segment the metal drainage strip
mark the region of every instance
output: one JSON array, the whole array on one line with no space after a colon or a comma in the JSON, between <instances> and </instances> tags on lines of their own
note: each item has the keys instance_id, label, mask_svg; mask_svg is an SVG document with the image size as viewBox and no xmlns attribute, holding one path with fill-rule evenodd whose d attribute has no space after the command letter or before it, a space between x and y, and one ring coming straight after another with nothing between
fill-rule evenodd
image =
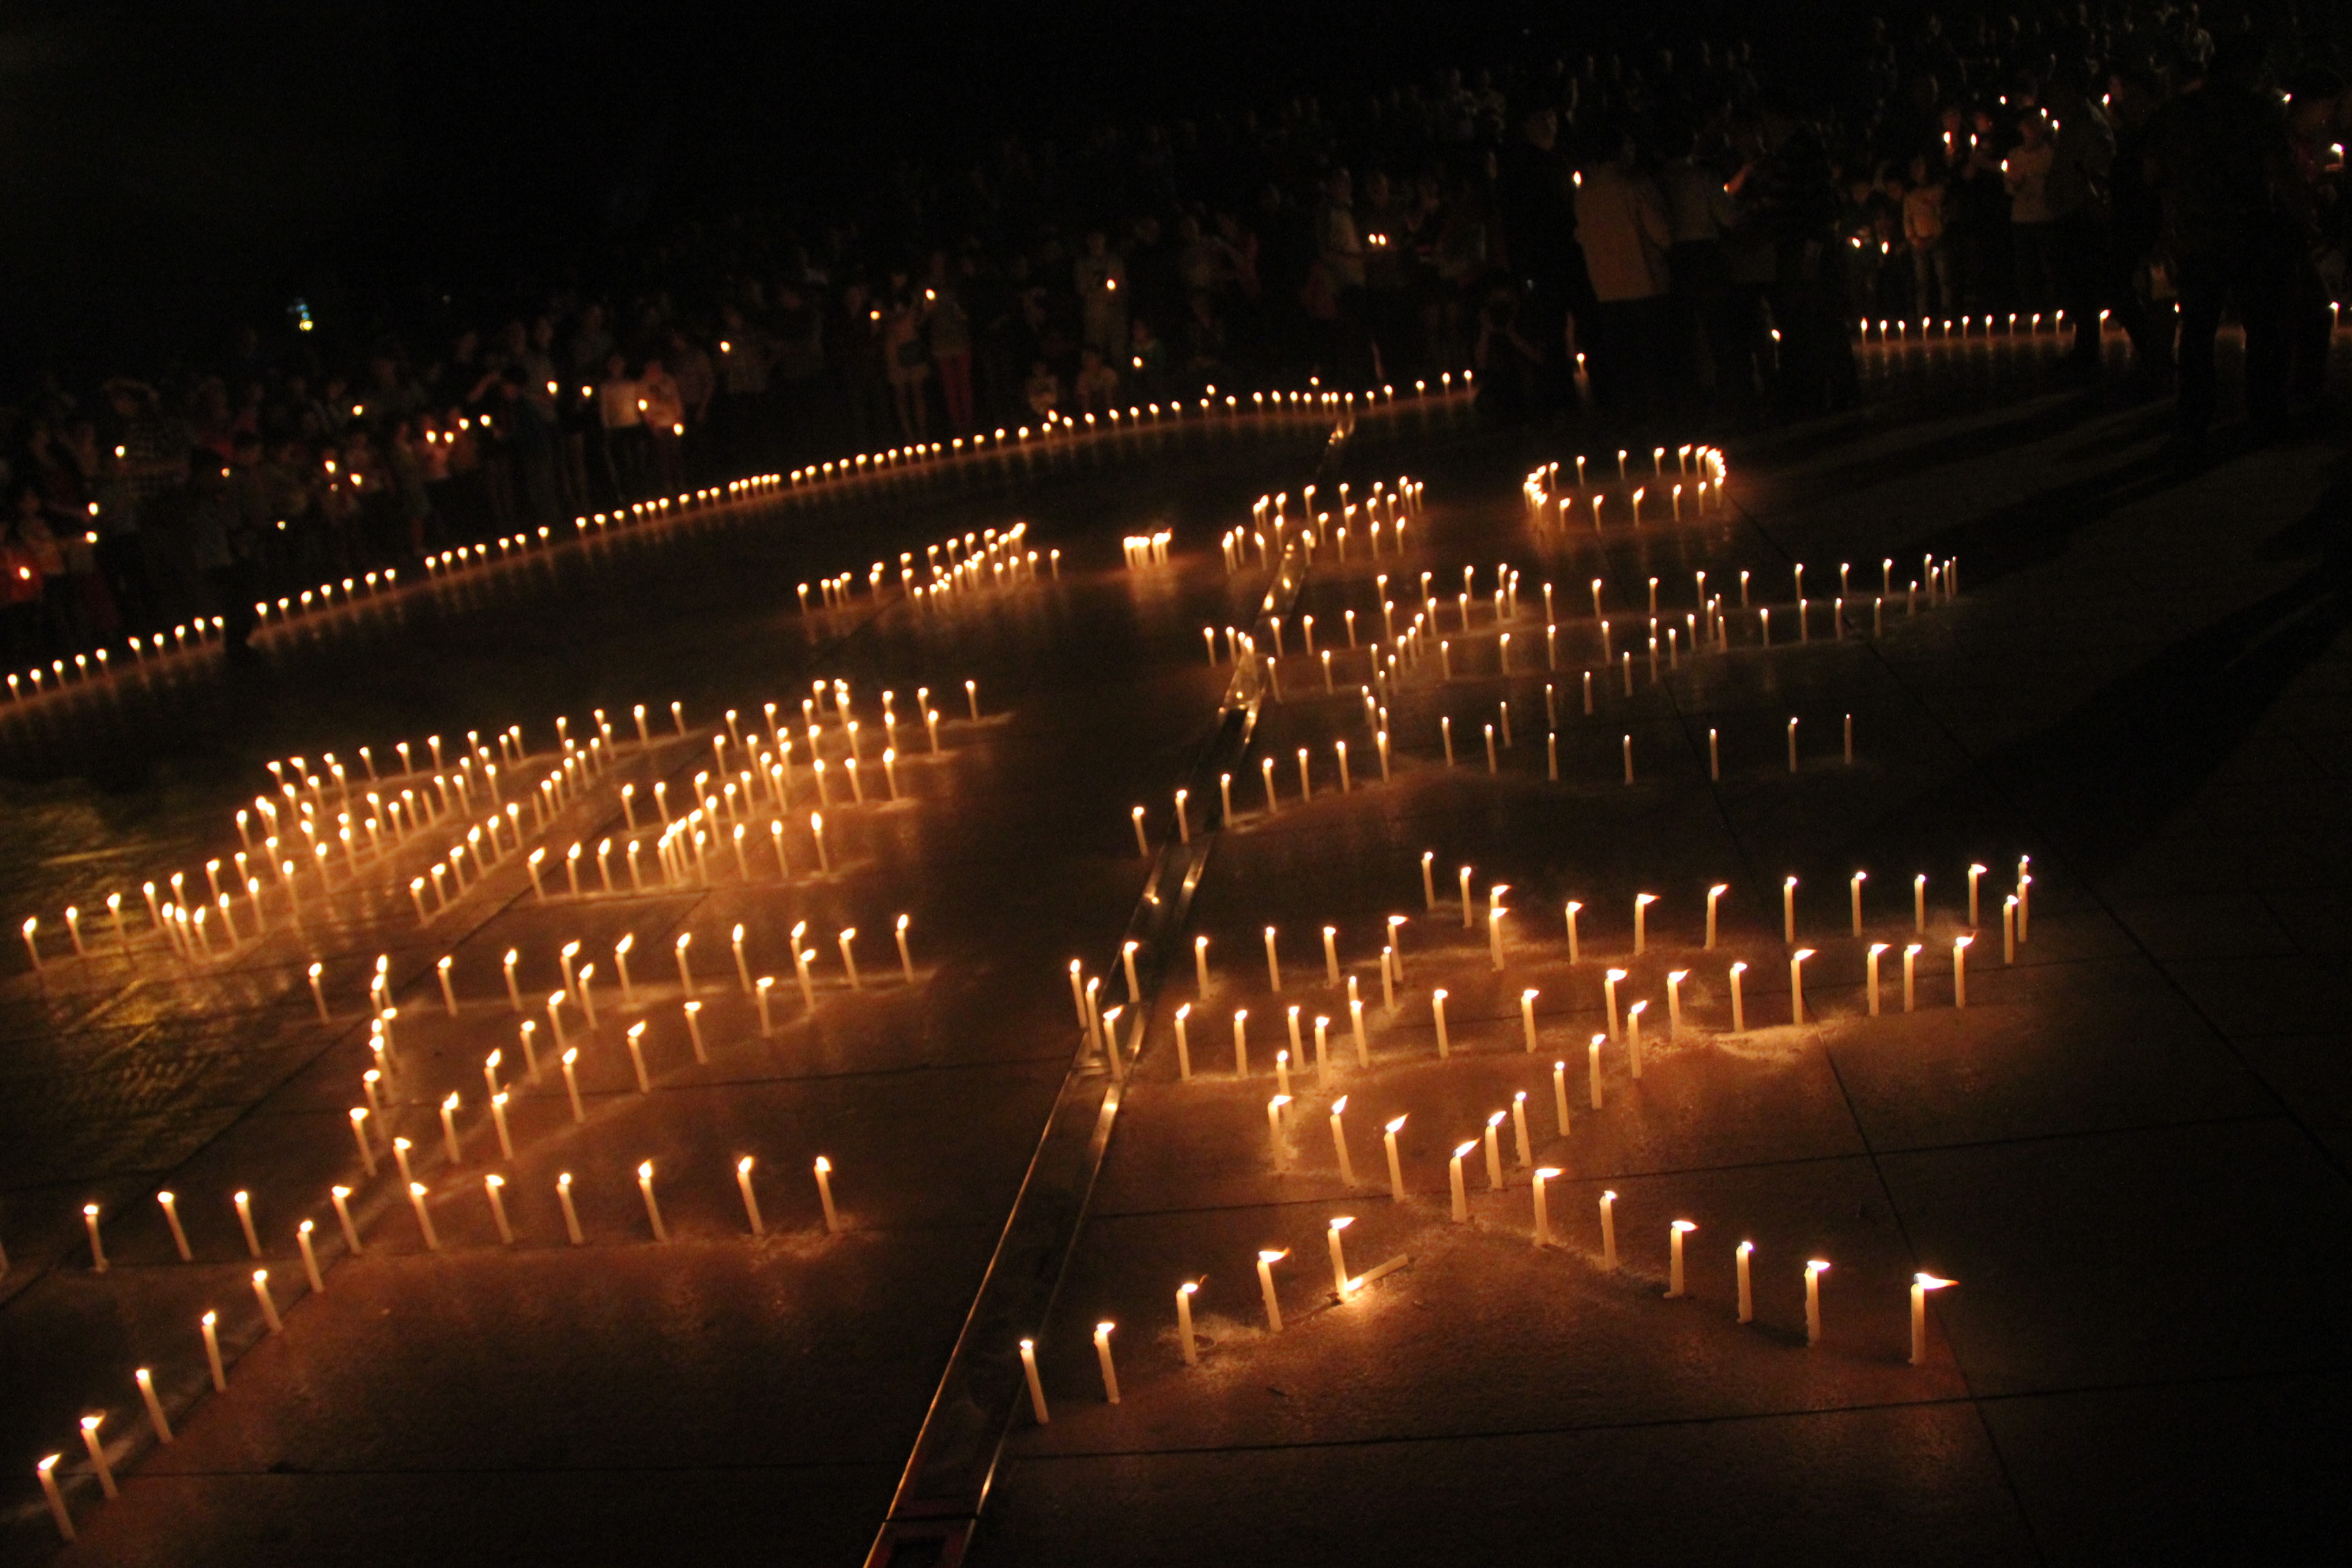
<instances>
[{"instance_id":1,"label":"metal drainage strip","mask_svg":"<svg viewBox=\"0 0 2352 1568\"><path fill-rule=\"evenodd\" d=\"M1035 1335L1048 1316L1087 1208L1123 1098L1127 1070L1113 1043L1111 1066L1094 1061L1081 1032L1074 1058L912 1449L887 1514L866 1561L867 1568L952 1568L960 1563L985 1501L1025 1390L1017 1342ZM1141 944L1142 1020L1149 1020L1175 944L1166 939L1182 931L1216 836L1203 830L1190 846L1164 841L1124 936ZM1238 668L1184 784L1194 799L1214 801L1213 780L1241 759L1255 731L1263 699L1254 662ZM1286 559L1258 624L1289 615L1303 589L1307 568ZM1139 1061L1145 1041L1140 1021L1134 1037L1134 1058ZM1326 459L1342 446L1336 437Z\"/></svg>"}]
</instances>

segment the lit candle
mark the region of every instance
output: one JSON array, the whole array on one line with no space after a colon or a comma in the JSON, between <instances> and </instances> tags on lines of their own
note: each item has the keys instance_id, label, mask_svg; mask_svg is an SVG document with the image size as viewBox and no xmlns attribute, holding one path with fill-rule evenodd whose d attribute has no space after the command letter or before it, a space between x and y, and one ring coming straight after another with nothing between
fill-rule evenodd
<instances>
[{"instance_id":1,"label":"lit candle","mask_svg":"<svg viewBox=\"0 0 2352 1568\"><path fill-rule=\"evenodd\" d=\"M561 1063L574 1124L584 1124L585 1118L576 1077L575 1066L578 1057L577 1047L566 1047L562 1055Z\"/></svg>"},{"instance_id":2,"label":"lit candle","mask_svg":"<svg viewBox=\"0 0 2352 1568\"><path fill-rule=\"evenodd\" d=\"M704 1005L698 1001L689 1001L683 1004L682 1011L688 1031L691 1047L698 1063L707 1063L709 1058L699 1024L699 1014ZM802 973L805 995L806 980L805 959L813 956L813 952L805 952L802 955L803 964Z\"/></svg>"},{"instance_id":3,"label":"lit candle","mask_svg":"<svg viewBox=\"0 0 2352 1568\"><path fill-rule=\"evenodd\" d=\"M100 1209L96 1203L83 1205L83 1213L89 1243L92 1272L106 1273L110 1266L104 1251L100 1222Z\"/></svg>"},{"instance_id":4,"label":"lit candle","mask_svg":"<svg viewBox=\"0 0 2352 1568\"><path fill-rule=\"evenodd\" d=\"M253 1218L250 1194L243 1189L233 1194L232 1199L243 1233L247 1243L249 1255L257 1259L262 1257L262 1251Z\"/></svg>"},{"instance_id":5,"label":"lit candle","mask_svg":"<svg viewBox=\"0 0 2352 1568\"><path fill-rule=\"evenodd\" d=\"M1979 927L1979 879L1987 872L1987 868L1980 864L1972 864L1968 868L1969 899L1969 923L1971 928Z\"/></svg>"},{"instance_id":6,"label":"lit candle","mask_svg":"<svg viewBox=\"0 0 2352 1568\"><path fill-rule=\"evenodd\" d=\"M1801 1026L1805 1022L1802 990L1802 963L1813 954L1814 949L1801 949L1790 957L1790 963L1791 995L1792 1023Z\"/></svg>"},{"instance_id":7,"label":"lit candle","mask_svg":"<svg viewBox=\"0 0 2352 1568\"><path fill-rule=\"evenodd\" d=\"M330 1194L348 1250L354 1256L361 1256L364 1252L347 1203L352 1189L339 1184L330 1188Z\"/></svg>"},{"instance_id":8,"label":"lit candle","mask_svg":"<svg viewBox=\"0 0 2352 1568\"><path fill-rule=\"evenodd\" d=\"M1784 912L1784 940L1790 947L1796 944L1795 891L1800 879L1792 875L1785 878L1783 890Z\"/></svg>"},{"instance_id":9,"label":"lit candle","mask_svg":"<svg viewBox=\"0 0 2352 1568\"><path fill-rule=\"evenodd\" d=\"M1719 900L1727 890L1727 884L1716 884L1709 889L1706 897L1706 927L1704 947L1710 951L1716 946L1717 928L1717 907Z\"/></svg>"},{"instance_id":10,"label":"lit candle","mask_svg":"<svg viewBox=\"0 0 2352 1568\"><path fill-rule=\"evenodd\" d=\"M1035 1358L1034 1340L1024 1338L1019 1342L1019 1352L1034 1418L1040 1426L1050 1424L1050 1417Z\"/></svg>"},{"instance_id":11,"label":"lit candle","mask_svg":"<svg viewBox=\"0 0 2352 1568\"><path fill-rule=\"evenodd\" d=\"M1744 1032L1743 977L1748 966L1742 962L1734 962L1728 971L1732 1014L1732 1028L1734 1033Z\"/></svg>"},{"instance_id":12,"label":"lit candle","mask_svg":"<svg viewBox=\"0 0 2352 1568\"><path fill-rule=\"evenodd\" d=\"M1738 1293L1738 1309L1737 1321L1741 1323L1752 1322L1754 1317L1753 1307L1751 1268L1754 1247L1752 1241L1743 1240L1735 1250Z\"/></svg>"},{"instance_id":13,"label":"lit candle","mask_svg":"<svg viewBox=\"0 0 2352 1568\"><path fill-rule=\"evenodd\" d=\"M159 1441L167 1446L174 1441L174 1434L154 1389L152 1370L143 1366L134 1370L134 1379Z\"/></svg>"},{"instance_id":14,"label":"lit candle","mask_svg":"<svg viewBox=\"0 0 2352 1568\"><path fill-rule=\"evenodd\" d=\"M1688 977L1685 970L1670 971L1666 977L1668 991L1670 1037L1679 1037L1682 1025L1682 1016L1679 992L1680 984Z\"/></svg>"},{"instance_id":15,"label":"lit candle","mask_svg":"<svg viewBox=\"0 0 2352 1568\"><path fill-rule=\"evenodd\" d=\"M1538 990L1529 988L1522 991L1519 1000L1523 1029L1524 1048L1527 1054L1534 1054L1537 1048L1537 1030L1534 1005L1539 994Z\"/></svg>"},{"instance_id":16,"label":"lit candle","mask_svg":"<svg viewBox=\"0 0 2352 1568\"><path fill-rule=\"evenodd\" d=\"M1646 951L1646 911L1649 905L1655 901L1655 896L1646 893L1639 893L1634 900L1633 917L1634 941L1633 952L1636 956L1642 956Z\"/></svg>"},{"instance_id":17,"label":"lit candle","mask_svg":"<svg viewBox=\"0 0 2352 1568\"><path fill-rule=\"evenodd\" d=\"M640 1094L650 1094L650 1084L642 1052L642 1037L647 1026L642 1019L626 1031L625 1039Z\"/></svg>"},{"instance_id":18,"label":"lit candle","mask_svg":"<svg viewBox=\"0 0 2352 1568\"><path fill-rule=\"evenodd\" d=\"M212 1383L215 1392L226 1392L227 1384L225 1364L218 1340L216 1311L207 1310L199 1320Z\"/></svg>"},{"instance_id":19,"label":"lit candle","mask_svg":"<svg viewBox=\"0 0 2352 1568\"><path fill-rule=\"evenodd\" d=\"M656 1242L667 1242L668 1237L654 1188L654 1164L650 1160L640 1163L636 1170L637 1181L654 1238Z\"/></svg>"},{"instance_id":20,"label":"lit candle","mask_svg":"<svg viewBox=\"0 0 2352 1568\"><path fill-rule=\"evenodd\" d=\"M1608 1037L1613 1041L1620 1037L1621 1025L1616 988L1619 982L1627 978L1627 971L1612 967L1604 973L1604 994Z\"/></svg>"},{"instance_id":21,"label":"lit candle","mask_svg":"<svg viewBox=\"0 0 2352 1568\"><path fill-rule=\"evenodd\" d=\"M1916 969L1917 957L1924 949L1923 944L1912 943L1904 948L1904 1009L1906 1013L1916 1010Z\"/></svg>"},{"instance_id":22,"label":"lit candle","mask_svg":"<svg viewBox=\"0 0 2352 1568\"><path fill-rule=\"evenodd\" d=\"M175 1194L163 1190L157 1194L159 1204L162 1207L178 1255L183 1261L193 1261L192 1251L177 1212Z\"/></svg>"},{"instance_id":23,"label":"lit candle","mask_svg":"<svg viewBox=\"0 0 2352 1568\"><path fill-rule=\"evenodd\" d=\"M309 965L308 978L320 1023L331 1022L331 1015L323 995L322 982L323 964L315 962Z\"/></svg>"},{"instance_id":24,"label":"lit candle","mask_svg":"<svg viewBox=\"0 0 2352 1568\"><path fill-rule=\"evenodd\" d=\"M1613 1205L1617 1195L1612 1190L1604 1190L1599 1200L1599 1212L1603 1250L1603 1268L1613 1272L1617 1267L1616 1238L1613 1214Z\"/></svg>"},{"instance_id":25,"label":"lit candle","mask_svg":"<svg viewBox=\"0 0 2352 1568\"><path fill-rule=\"evenodd\" d=\"M1642 1019L1648 1005L1647 999L1633 1002L1626 1012L1626 1035L1629 1052L1629 1075L1637 1081L1642 1078L1643 1064L1641 1027Z\"/></svg>"},{"instance_id":26,"label":"lit candle","mask_svg":"<svg viewBox=\"0 0 2352 1568\"><path fill-rule=\"evenodd\" d=\"M1209 986L1209 973L1206 957L1211 939L1205 935L1196 936L1194 942L1197 994L1204 997Z\"/></svg>"},{"instance_id":27,"label":"lit candle","mask_svg":"<svg viewBox=\"0 0 2352 1568\"><path fill-rule=\"evenodd\" d=\"M439 1251L439 1244L425 1201L426 1190L423 1184L412 1180L408 1184L408 1194L424 1239L429 1250Z\"/></svg>"},{"instance_id":28,"label":"lit candle","mask_svg":"<svg viewBox=\"0 0 2352 1568\"><path fill-rule=\"evenodd\" d=\"M1176 1289L1175 1300L1179 1329L1180 1348L1186 1365L1198 1366L1198 1355L1190 1301L1198 1289L1197 1281L1185 1281Z\"/></svg>"},{"instance_id":29,"label":"lit candle","mask_svg":"<svg viewBox=\"0 0 2352 1568\"><path fill-rule=\"evenodd\" d=\"M572 1177L569 1172L559 1173L557 1184L557 1194L570 1244L575 1247L584 1245L584 1237L571 1192Z\"/></svg>"},{"instance_id":30,"label":"lit candle","mask_svg":"<svg viewBox=\"0 0 2352 1568\"><path fill-rule=\"evenodd\" d=\"M1955 1008L1965 1008L1967 1002L1965 962L1966 952L1973 940L1973 936L1962 936L1955 939L1953 945L1953 963Z\"/></svg>"},{"instance_id":31,"label":"lit candle","mask_svg":"<svg viewBox=\"0 0 2352 1568\"><path fill-rule=\"evenodd\" d=\"M1852 934L1858 938L1863 934L1863 913L1862 900L1863 885L1868 877L1865 871L1856 870L1850 879L1850 895Z\"/></svg>"},{"instance_id":32,"label":"lit candle","mask_svg":"<svg viewBox=\"0 0 2352 1568\"><path fill-rule=\"evenodd\" d=\"M1457 1223L1465 1223L1469 1218L1465 1184L1462 1163L1465 1156L1478 1147L1476 1140L1461 1143L1454 1152L1449 1164L1449 1175L1451 1196L1451 1218Z\"/></svg>"},{"instance_id":33,"label":"lit candle","mask_svg":"<svg viewBox=\"0 0 2352 1568\"><path fill-rule=\"evenodd\" d=\"M1262 1295L1270 1331L1277 1333L1283 1331L1283 1321L1272 1275L1272 1265L1287 1258L1289 1252L1286 1249L1261 1249L1257 1254L1257 1272L1261 1282Z\"/></svg>"},{"instance_id":34,"label":"lit candle","mask_svg":"<svg viewBox=\"0 0 2352 1568\"><path fill-rule=\"evenodd\" d=\"M1484 1132L1484 1147L1486 1171L1490 1191L1499 1191L1503 1185L1503 1170L1499 1152L1498 1130L1507 1114L1499 1110L1490 1115Z\"/></svg>"},{"instance_id":35,"label":"lit candle","mask_svg":"<svg viewBox=\"0 0 2352 1568\"><path fill-rule=\"evenodd\" d=\"M1343 1303L1349 1296L1349 1276L1344 1255L1342 1232L1354 1222L1352 1216L1335 1216L1328 1222L1327 1235L1328 1247L1334 1273L1335 1294Z\"/></svg>"},{"instance_id":36,"label":"lit candle","mask_svg":"<svg viewBox=\"0 0 2352 1568\"><path fill-rule=\"evenodd\" d=\"M1678 1219L1672 1222L1670 1227L1670 1271L1669 1285L1665 1294L1668 1299L1681 1298L1685 1293L1685 1237L1697 1227L1693 1222Z\"/></svg>"},{"instance_id":37,"label":"lit candle","mask_svg":"<svg viewBox=\"0 0 2352 1568\"><path fill-rule=\"evenodd\" d=\"M832 1191L830 1178L833 1167L827 1156L818 1155L814 1162L814 1173L828 1233L838 1233L841 1227Z\"/></svg>"},{"instance_id":38,"label":"lit candle","mask_svg":"<svg viewBox=\"0 0 2352 1568\"><path fill-rule=\"evenodd\" d=\"M1270 925L1264 929L1264 940L1271 990L1278 994L1282 989L1281 977L1277 953L1276 929Z\"/></svg>"},{"instance_id":39,"label":"lit candle","mask_svg":"<svg viewBox=\"0 0 2352 1568\"><path fill-rule=\"evenodd\" d=\"M1113 1405L1121 1403L1110 1343L1110 1337L1115 1328L1114 1322L1106 1321L1096 1324L1093 1341L1097 1357L1107 1401Z\"/></svg>"},{"instance_id":40,"label":"lit candle","mask_svg":"<svg viewBox=\"0 0 2352 1568\"><path fill-rule=\"evenodd\" d=\"M1866 974L1867 1011L1869 1016L1875 1016L1881 1014L1880 962L1882 954L1888 951L1888 943L1872 943L1866 953Z\"/></svg>"},{"instance_id":41,"label":"lit candle","mask_svg":"<svg viewBox=\"0 0 2352 1568\"><path fill-rule=\"evenodd\" d=\"M1235 1010L1233 1020L1233 1032L1236 1064L1235 1071L1237 1078L1248 1077L1246 1026L1247 1010Z\"/></svg>"},{"instance_id":42,"label":"lit candle","mask_svg":"<svg viewBox=\"0 0 2352 1568\"><path fill-rule=\"evenodd\" d=\"M1570 1110L1565 1082L1566 1063L1564 1058L1555 1061L1552 1074L1557 1129L1559 1135L1564 1138L1570 1133Z\"/></svg>"},{"instance_id":43,"label":"lit candle","mask_svg":"<svg viewBox=\"0 0 2352 1568\"><path fill-rule=\"evenodd\" d=\"M1527 1090L1516 1091L1510 1111L1514 1127L1516 1162L1519 1168L1527 1168L1532 1165L1530 1140L1526 1119Z\"/></svg>"},{"instance_id":44,"label":"lit candle","mask_svg":"<svg viewBox=\"0 0 2352 1568\"><path fill-rule=\"evenodd\" d=\"M1911 1364L1917 1367L1927 1365L1927 1297L1929 1292L1951 1286L1957 1281L1923 1272L1916 1273L1910 1289Z\"/></svg>"},{"instance_id":45,"label":"lit candle","mask_svg":"<svg viewBox=\"0 0 2352 1568\"><path fill-rule=\"evenodd\" d=\"M72 1543L77 1538L77 1533L67 1504L53 1472L63 1456L50 1453L37 1464L37 1476L48 1506L54 1525L63 1541ZM15 684L16 677L10 676L11 684Z\"/></svg>"},{"instance_id":46,"label":"lit candle","mask_svg":"<svg viewBox=\"0 0 2352 1568\"><path fill-rule=\"evenodd\" d=\"M80 1417L79 1428L94 1472L100 1480L103 1495L110 1500L119 1497L119 1489L98 1434L103 1416L92 1415Z\"/></svg>"},{"instance_id":47,"label":"lit candle","mask_svg":"<svg viewBox=\"0 0 2352 1568\"><path fill-rule=\"evenodd\" d=\"M1444 1005L1448 993L1443 988L1437 988L1431 994L1438 1057L1444 1060L1450 1053L1450 1045L1445 1018Z\"/></svg>"},{"instance_id":48,"label":"lit candle","mask_svg":"<svg viewBox=\"0 0 2352 1568\"><path fill-rule=\"evenodd\" d=\"M1405 1192L1396 1136L1408 1119L1406 1115L1400 1115L1386 1124L1384 1130L1384 1144L1391 1189L1392 1200L1400 1204L1405 1201Z\"/></svg>"},{"instance_id":49,"label":"lit candle","mask_svg":"<svg viewBox=\"0 0 2352 1568\"><path fill-rule=\"evenodd\" d=\"M1809 1348L1818 1347L1822 1334L1819 1280L1821 1275L1832 1268L1828 1262L1817 1259L1808 1261L1805 1267L1805 1309L1807 1330L1807 1342Z\"/></svg>"},{"instance_id":50,"label":"lit candle","mask_svg":"<svg viewBox=\"0 0 2352 1568\"><path fill-rule=\"evenodd\" d=\"M1276 1174L1287 1173L1289 1166L1284 1134L1282 1117L1284 1109L1292 1102L1292 1097L1286 1093L1277 1093L1267 1101L1266 1115Z\"/></svg>"}]
</instances>

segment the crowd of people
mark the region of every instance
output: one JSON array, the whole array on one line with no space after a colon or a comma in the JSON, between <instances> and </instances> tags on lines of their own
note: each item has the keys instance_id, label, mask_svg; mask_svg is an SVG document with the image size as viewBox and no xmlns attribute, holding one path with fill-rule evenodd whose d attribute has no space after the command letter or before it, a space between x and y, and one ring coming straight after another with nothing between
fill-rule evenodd
<instances>
[{"instance_id":1,"label":"crowd of people","mask_svg":"<svg viewBox=\"0 0 2352 1568\"><path fill-rule=\"evenodd\" d=\"M1235 386L1379 385L1472 365L1493 416L1719 428L1832 409L1854 398L1857 320L2066 311L2080 369L2096 371L2103 311L2129 333L2136 374L2154 386L2178 374L2181 446L2192 451L2215 416L2214 337L2226 309L2245 328L2248 409L2266 430L2317 406L2346 251L2339 20L2208 16L2170 0L2097 0L1906 16L1852 39L1832 92L1800 93L1769 78L1749 45L1703 40L1432 79L1328 105L1315 96L1054 142L1007 136L962 166L901 165L856 208L820 218L759 210L669 226L562 285L459 307L477 325L286 321L236 330L213 357L79 385L45 375L5 409L0 652L17 666L202 614L225 616L236 655L255 599L534 524L807 459Z\"/></svg>"}]
</instances>

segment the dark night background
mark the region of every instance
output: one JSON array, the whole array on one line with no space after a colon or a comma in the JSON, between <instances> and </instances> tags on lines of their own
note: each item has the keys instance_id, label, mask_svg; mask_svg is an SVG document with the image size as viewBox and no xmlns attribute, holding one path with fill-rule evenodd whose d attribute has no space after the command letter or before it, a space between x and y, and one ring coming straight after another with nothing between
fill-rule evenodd
<instances>
[{"instance_id":1,"label":"dark night background","mask_svg":"<svg viewBox=\"0 0 2352 1568\"><path fill-rule=\"evenodd\" d=\"M46 365L70 371L212 349L236 319L264 321L301 293L326 315L378 311L547 269L660 217L801 202L822 213L900 157L951 165L977 138L1262 101L1306 84L1330 92L1427 78L1439 64L1506 65L1590 43L1748 30L1762 53L1797 58L1864 7L1665 4L1617 11L1471 0L1419 7L1216 0L1164 9L1034 1L940 10L862 5L627 6L472 0L236 0L214 5L10 0L0 10L0 272L9 304L0 341L14 382ZM1774 13L1804 18L1795 37Z\"/></svg>"}]
</instances>

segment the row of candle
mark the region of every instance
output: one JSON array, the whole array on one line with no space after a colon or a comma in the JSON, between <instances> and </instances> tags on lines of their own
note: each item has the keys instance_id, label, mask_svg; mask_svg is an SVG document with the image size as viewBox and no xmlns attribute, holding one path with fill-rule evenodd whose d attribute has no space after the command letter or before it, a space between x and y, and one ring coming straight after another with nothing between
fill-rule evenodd
<instances>
[{"instance_id":1,"label":"row of candle","mask_svg":"<svg viewBox=\"0 0 2352 1568\"><path fill-rule=\"evenodd\" d=\"M113 1465L101 1433L108 1416L104 1412L82 1415L79 1426L92 1477L107 1500L120 1495ZM63 1541L76 1541L77 1530L58 1474L63 1453L45 1456L34 1468L56 1527ZM155 1440L165 1446L177 1441L151 1364L135 1368L132 1378ZM253 1270L250 1288L267 1336L284 1334L293 1303L280 1304L268 1268ZM750 1237L763 1237L770 1228L753 1182L758 1161L746 1154L734 1162L733 1172ZM219 1309L207 1309L198 1321L212 1391L226 1393L229 1368L221 1342ZM331 1257L322 1265L316 1241L317 1222L306 1217L295 1227L297 1247L310 1294L324 1294ZM656 1191L655 1162L639 1163L635 1174L651 1239L665 1244L672 1238ZM506 1176L492 1172L483 1176L482 1190L501 1245L512 1247L520 1240L505 1203ZM813 1173L826 1233L837 1234L844 1228L832 1184L835 1167L822 1153L814 1160ZM348 1256L362 1257L365 1249L349 1203L355 1189L338 1184L330 1189L330 1200ZM410 1178L404 1186L426 1250L445 1250L424 1184ZM587 1244L568 1171L553 1184L569 1246ZM157 1194L179 1256L184 1261L194 1261L172 1192ZM84 1206L93 1270L109 1269L97 1205ZM236 1208L251 1258L266 1257L253 1220L248 1194L236 1194Z\"/></svg>"},{"instance_id":2,"label":"row of candle","mask_svg":"<svg viewBox=\"0 0 2352 1568\"><path fill-rule=\"evenodd\" d=\"M1244 569L1249 550L1255 549L1260 570L1271 570L1271 557L1286 554L1295 540L1310 564L1317 550L1336 545L1337 561L1346 563L1351 529L1360 521L1366 530L1371 559L1381 557L1381 529L1385 523L1391 535L1391 552L1401 555L1407 547L1407 533L1413 519L1424 511L1424 483L1401 475L1391 490L1387 480L1376 480L1361 500L1351 500L1349 482L1337 483L1339 528L1333 532L1333 512L1315 510L1317 484L1307 484L1301 494L1308 521L1297 523L1287 516L1288 492L1260 496L1253 505L1251 526L1231 528L1220 538L1226 575L1234 576Z\"/></svg>"}]
</instances>

